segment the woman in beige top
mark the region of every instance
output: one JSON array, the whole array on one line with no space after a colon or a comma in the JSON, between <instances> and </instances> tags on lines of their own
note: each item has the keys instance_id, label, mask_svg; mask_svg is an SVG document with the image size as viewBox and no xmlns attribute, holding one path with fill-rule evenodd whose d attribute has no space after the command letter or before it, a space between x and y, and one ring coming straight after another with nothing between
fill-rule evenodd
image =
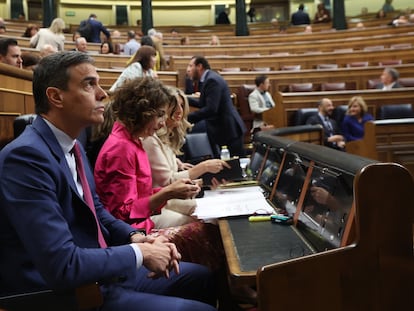
<instances>
[{"instance_id":1,"label":"woman in beige top","mask_svg":"<svg viewBox=\"0 0 414 311\"><path fill-rule=\"evenodd\" d=\"M55 18L52 22L49 28L41 28L30 40L30 46L40 50L44 45L49 44L54 47L59 51L64 51L64 45L65 37L63 31L65 28L65 22L60 18Z\"/></svg>"}]
</instances>

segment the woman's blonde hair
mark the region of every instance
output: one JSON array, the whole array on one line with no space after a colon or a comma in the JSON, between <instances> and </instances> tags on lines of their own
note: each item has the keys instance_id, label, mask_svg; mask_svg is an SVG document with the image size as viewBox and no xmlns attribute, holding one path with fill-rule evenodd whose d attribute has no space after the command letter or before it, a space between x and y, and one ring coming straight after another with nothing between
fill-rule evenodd
<instances>
[{"instance_id":1,"label":"woman's blonde hair","mask_svg":"<svg viewBox=\"0 0 414 311\"><path fill-rule=\"evenodd\" d=\"M349 110L353 103L358 103L361 108L361 116L363 116L366 112L367 114L368 109L366 104L364 100L361 96L354 96L349 100L348 105L347 114L349 114Z\"/></svg>"},{"instance_id":2,"label":"woman's blonde hair","mask_svg":"<svg viewBox=\"0 0 414 311\"><path fill-rule=\"evenodd\" d=\"M182 119L179 125L175 127L170 131L161 130L157 134L161 141L165 144L169 145L176 155L182 154L181 149L185 141L185 137L187 133L193 126L187 119L189 112L189 105L188 100L184 93L180 90L176 88L171 88L174 98L170 106L168 118L172 118L179 104L178 102L178 98L181 98L183 102L183 114Z\"/></svg>"},{"instance_id":3,"label":"woman's blonde hair","mask_svg":"<svg viewBox=\"0 0 414 311\"><path fill-rule=\"evenodd\" d=\"M49 30L56 34L64 33L63 32L63 31L65 28L65 23L63 19L61 18L55 18L52 22L49 28Z\"/></svg>"}]
</instances>

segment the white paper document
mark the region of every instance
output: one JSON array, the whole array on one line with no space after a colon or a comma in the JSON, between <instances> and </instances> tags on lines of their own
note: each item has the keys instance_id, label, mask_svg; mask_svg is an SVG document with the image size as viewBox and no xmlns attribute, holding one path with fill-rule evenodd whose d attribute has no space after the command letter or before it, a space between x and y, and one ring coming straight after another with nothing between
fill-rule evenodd
<instances>
[{"instance_id":1,"label":"white paper document","mask_svg":"<svg viewBox=\"0 0 414 311\"><path fill-rule=\"evenodd\" d=\"M206 191L204 197L196 200L197 206L193 215L200 219L208 219L232 216L244 215L248 215L256 213L260 214L273 213L274 210L264 197L262 189L258 186L249 186L245 187L241 187L224 189L218 189L210 191Z\"/></svg>"}]
</instances>

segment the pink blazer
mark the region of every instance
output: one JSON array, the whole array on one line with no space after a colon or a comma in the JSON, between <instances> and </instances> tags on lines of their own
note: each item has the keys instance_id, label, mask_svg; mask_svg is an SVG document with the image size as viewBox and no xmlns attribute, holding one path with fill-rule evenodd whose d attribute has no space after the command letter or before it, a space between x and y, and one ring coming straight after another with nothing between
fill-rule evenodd
<instances>
[{"instance_id":1,"label":"pink blazer","mask_svg":"<svg viewBox=\"0 0 414 311\"><path fill-rule=\"evenodd\" d=\"M153 214L150 209L150 196L162 188L152 188L152 184L151 169L147 154L143 148L140 140L134 140L126 129L122 124L115 122L111 133L99 153L95 166L94 175L96 183L96 190L104 206L116 217L130 224L136 228L145 228L148 232L155 226L150 218ZM157 208L156 213L159 213L163 205Z\"/></svg>"}]
</instances>

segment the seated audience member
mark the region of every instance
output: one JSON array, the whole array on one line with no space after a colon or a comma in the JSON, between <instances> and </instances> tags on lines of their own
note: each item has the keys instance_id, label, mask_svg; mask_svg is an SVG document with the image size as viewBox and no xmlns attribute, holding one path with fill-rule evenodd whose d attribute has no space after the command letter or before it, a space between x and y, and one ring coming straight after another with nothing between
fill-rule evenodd
<instances>
[{"instance_id":1,"label":"seated audience member","mask_svg":"<svg viewBox=\"0 0 414 311\"><path fill-rule=\"evenodd\" d=\"M75 49L73 50L77 51L87 53L87 42L85 38L84 37L80 37L76 39L75 44Z\"/></svg>"},{"instance_id":2,"label":"seated audience member","mask_svg":"<svg viewBox=\"0 0 414 311\"><path fill-rule=\"evenodd\" d=\"M133 57L129 62L128 66L123 71L116 81L111 87L109 91L113 92L119 87L127 80L138 78L147 77L156 77L156 75L152 68L154 67L156 55L156 52L154 48L150 46L141 46L141 48L137 51Z\"/></svg>"},{"instance_id":3,"label":"seated audience member","mask_svg":"<svg viewBox=\"0 0 414 311\"><path fill-rule=\"evenodd\" d=\"M248 99L249 106L251 111L255 113L252 130L254 132L268 127L268 125L263 121L262 116L263 112L273 108L275 104L270 93L269 92L270 82L269 78L265 75L260 75L256 77L255 81L256 89L249 94Z\"/></svg>"},{"instance_id":4,"label":"seated audience member","mask_svg":"<svg viewBox=\"0 0 414 311\"><path fill-rule=\"evenodd\" d=\"M0 214L0 250L1 254L0 285L3 294L14 294L51 289L65 293L75 292L78 287L91 284L97 284L103 296L101 310L198 310L213 311L216 298L212 274L204 266L180 261L180 255L174 244L161 237L155 239L145 236L130 225L117 219L105 210L96 193L92 173L88 165L83 165L87 159L82 147L76 139L85 127L103 122L103 101L107 95L98 83L99 79L93 60L88 54L70 51L53 54L42 59L34 72L33 83L36 117L32 125L0 152Z\"/></svg>"},{"instance_id":5,"label":"seated audience member","mask_svg":"<svg viewBox=\"0 0 414 311\"><path fill-rule=\"evenodd\" d=\"M190 37L188 36L184 36L186 37L182 37L180 40L180 44L183 45L190 45Z\"/></svg>"},{"instance_id":6,"label":"seated audience member","mask_svg":"<svg viewBox=\"0 0 414 311\"><path fill-rule=\"evenodd\" d=\"M40 56L33 53L27 52L23 53L22 53L21 57L23 62L22 63L22 68L28 70L34 70L35 67L39 62L41 58Z\"/></svg>"},{"instance_id":7,"label":"seated audience member","mask_svg":"<svg viewBox=\"0 0 414 311\"><path fill-rule=\"evenodd\" d=\"M394 88L400 88L401 86L398 82L399 77L399 73L396 69L389 67L385 67L380 77L381 81L376 87L378 89L386 90L390 90Z\"/></svg>"},{"instance_id":8,"label":"seated audience member","mask_svg":"<svg viewBox=\"0 0 414 311\"><path fill-rule=\"evenodd\" d=\"M233 104L229 88L225 80L216 72L211 69L206 58L199 56L193 56L187 67L187 73L190 79L201 82L199 105L200 109L192 112L188 115L188 121L196 125L200 123L205 122L206 131L213 149L215 158L220 158L220 146L227 145L232 157L236 156L243 157L245 153L243 141L244 135L246 128L238 112Z\"/></svg>"},{"instance_id":9,"label":"seated audience member","mask_svg":"<svg viewBox=\"0 0 414 311\"><path fill-rule=\"evenodd\" d=\"M151 155L150 159L153 184L154 187L162 187L172 183L176 180L182 178L189 178L193 180L198 178L205 173L218 173L225 167L229 167L225 161L218 159L212 159L204 161L196 165L192 165L187 163L182 163L176 156L182 154L181 149L185 141L185 136L187 131L191 130L192 126L187 120L189 109L189 105L186 96L181 91L177 90L174 103L169 111L168 116L165 122L165 127L163 127L153 135L143 140L143 146L147 153Z\"/></svg>"},{"instance_id":10,"label":"seated audience member","mask_svg":"<svg viewBox=\"0 0 414 311\"><path fill-rule=\"evenodd\" d=\"M318 114L312 116L307 120L306 124L310 124L314 125L319 124L323 126L324 132L324 145L332 148L340 150L344 150L345 146L345 140L343 136L340 131L339 127L334 119L330 118L334 109L333 103L329 98L324 98L318 102Z\"/></svg>"},{"instance_id":11,"label":"seated audience member","mask_svg":"<svg viewBox=\"0 0 414 311\"><path fill-rule=\"evenodd\" d=\"M23 61L21 55L22 55L21 50L18 44L17 40L16 40L12 38L3 38L1 39L0 40L0 62L6 64L20 68L22 68L22 65Z\"/></svg>"},{"instance_id":12,"label":"seated audience member","mask_svg":"<svg viewBox=\"0 0 414 311\"><path fill-rule=\"evenodd\" d=\"M118 30L112 30L111 32L111 36L109 36L113 39L114 38L120 38L121 36L121 32Z\"/></svg>"},{"instance_id":13,"label":"seated audience member","mask_svg":"<svg viewBox=\"0 0 414 311\"><path fill-rule=\"evenodd\" d=\"M390 25L395 26L405 25L409 23L409 22L408 18L404 15L400 15L398 16L394 19L391 21Z\"/></svg>"},{"instance_id":14,"label":"seated audience member","mask_svg":"<svg viewBox=\"0 0 414 311\"><path fill-rule=\"evenodd\" d=\"M342 122L342 132L345 138L346 142L362 139L364 135L364 126L367 121L373 120L373 116L366 111L368 111L367 106L365 102L361 96L355 96L350 99L348 104L348 108L345 116Z\"/></svg>"},{"instance_id":15,"label":"seated audience member","mask_svg":"<svg viewBox=\"0 0 414 311\"><path fill-rule=\"evenodd\" d=\"M114 52L114 50L111 42L107 41L105 41L101 43L100 50L100 54L113 54Z\"/></svg>"},{"instance_id":16,"label":"seated audience member","mask_svg":"<svg viewBox=\"0 0 414 311\"><path fill-rule=\"evenodd\" d=\"M358 22L355 27L356 30L361 30L365 29L365 27L363 23L364 22Z\"/></svg>"},{"instance_id":17,"label":"seated audience member","mask_svg":"<svg viewBox=\"0 0 414 311\"><path fill-rule=\"evenodd\" d=\"M387 16L384 10L382 8L381 11L380 9L376 15L376 18L383 19L387 17Z\"/></svg>"},{"instance_id":18,"label":"seated audience member","mask_svg":"<svg viewBox=\"0 0 414 311\"><path fill-rule=\"evenodd\" d=\"M134 55L141 45L140 44L136 39L136 35L135 31L131 30L130 29L127 33L127 40L128 40L124 45L123 50L123 54L126 55Z\"/></svg>"},{"instance_id":19,"label":"seated audience member","mask_svg":"<svg viewBox=\"0 0 414 311\"><path fill-rule=\"evenodd\" d=\"M34 36L39 31L39 27L37 25L33 24L29 24L26 29L22 36L23 37L30 38Z\"/></svg>"},{"instance_id":20,"label":"seated audience member","mask_svg":"<svg viewBox=\"0 0 414 311\"><path fill-rule=\"evenodd\" d=\"M304 33L312 33L313 31L312 26L311 25L307 25L306 27L305 25Z\"/></svg>"},{"instance_id":21,"label":"seated audience member","mask_svg":"<svg viewBox=\"0 0 414 311\"><path fill-rule=\"evenodd\" d=\"M324 4L323 3L319 3L317 6L317 11L316 14L315 12L314 23L328 23L331 21L330 12L326 9Z\"/></svg>"},{"instance_id":22,"label":"seated audience member","mask_svg":"<svg viewBox=\"0 0 414 311\"><path fill-rule=\"evenodd\" d=\"M6 33L6 26L4 24L0 24L0 34Z\"/></svg>"},{"instance_id":23,"label":"seated audience member","mask_svg":"<svg viewBox=\"0 0 414 311\"><path fill-rule=\"evenodd\" d=\"M49 44L45 44L40 50L40 57L42 58L51 54L58 52L56 48L53 46Z\"/></svg>"},{"instance_id":24,"label":"seated audience member","mask_svg":"<svg viewBox=\"0 0 414 311\"><path fill-rule=\"evenodd\" d=\"M77 31L75 31L72 35L72 41L75 42L76 42L77 39L81 37L81 34Z\"/></svg>"},{"instance_id":25,"label":"seated audience member","mask_svg":"<svg viewBox=\"0 0 414 311\"><path fill-rule=\"evenodd\" d=\"M211 39L209 43L209 45L213 45L218 46L220 45L220 41L217 35L213 35L212 34Z\"/></svg>"}]
</instances>

